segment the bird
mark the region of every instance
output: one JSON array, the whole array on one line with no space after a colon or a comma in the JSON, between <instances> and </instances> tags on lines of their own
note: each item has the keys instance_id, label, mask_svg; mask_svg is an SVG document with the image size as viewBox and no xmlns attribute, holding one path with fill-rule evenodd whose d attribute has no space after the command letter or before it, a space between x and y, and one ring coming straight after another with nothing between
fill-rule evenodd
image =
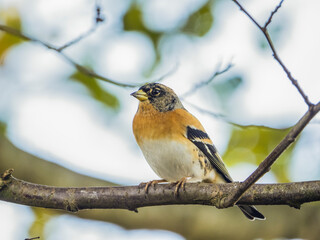
<instances>
[{"instance_id":1,"label":"bird","mask_svg":"<svg viewBox=\"0 0 320 240\"><path fill-rule=\"evenodd\" d=\"M233 181L220 155L199 120L186 110L177 95L171 88L159 83L147 83L131 94L131 95L139 100L138 109L134 117L132 125L134 136L145 158L152 169L161 179L151 181L145 184L145 192L147 193L149 186L164 182L176 183L175 194L178 194L180 188L184 188L186 182L228 183L234 182ZM237 205L244 214L250 220L264 220L265 218L254 206L244 205Z\"/></svg>"}]
</instances>

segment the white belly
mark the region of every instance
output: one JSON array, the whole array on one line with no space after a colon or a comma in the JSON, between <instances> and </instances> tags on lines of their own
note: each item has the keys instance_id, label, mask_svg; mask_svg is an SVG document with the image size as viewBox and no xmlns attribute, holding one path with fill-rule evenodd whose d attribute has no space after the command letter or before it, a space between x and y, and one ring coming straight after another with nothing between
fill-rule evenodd
<instances>
[{"instance_id":1,"label":"white belly","mask_svg":"<svg viewBox=\"0 0 320 240\"><path fill-rule=\"evenodd\" d=\"M168 181L178 181L185 177L189 177L191 179L188 181L200 181L204 178L203 168L202 170L198 161L193 161L193 157L189 152L186 146L178 143L174 141L167 140L157 140L155 141L149 140L140 144L140 147L147 161L156 174L160 177Z\"/></svg>"}]
</instances>

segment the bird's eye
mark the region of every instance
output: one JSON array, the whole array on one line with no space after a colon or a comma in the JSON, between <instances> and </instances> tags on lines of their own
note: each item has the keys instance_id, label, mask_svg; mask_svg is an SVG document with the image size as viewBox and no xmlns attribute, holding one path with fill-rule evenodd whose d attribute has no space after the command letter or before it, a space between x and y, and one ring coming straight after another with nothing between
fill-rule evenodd
<instances>
[{"instance_id":1,"label":"bird's eye","mask_svg":"<svg viewBox=\"0 0 320 240\"><path fill-rule=\"evenodd\" d=\"M156 89L153 89L151 93L152 93L152 96L158 96L161 92L162 91L158 88L154 88Z\"/></svg>"}]
</instances>

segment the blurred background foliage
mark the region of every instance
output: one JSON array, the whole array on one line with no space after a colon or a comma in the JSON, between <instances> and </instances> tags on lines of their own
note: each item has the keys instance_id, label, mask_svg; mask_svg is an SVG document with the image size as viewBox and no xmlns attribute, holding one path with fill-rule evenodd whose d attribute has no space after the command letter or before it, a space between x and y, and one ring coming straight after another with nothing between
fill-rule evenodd
<instances>
[{"instance_id":1,"label":"blurred background foliage","mask_svg":"<svg viewBox=\"0 0 320 240\"><path fill-rule=\"evenodd\" d=\"M0 66L2 65L6 54L12 47L22 42L22 40L11 35L1 32L0 35ZM14 28L18 30L21 30L21 22L18 11L17 10L13 8L8 8L10 9L1 10L0 8L0 18L4 23L6 25Z\"/></svg>"},{"instance_id":2,"label":"blurred background foliage","mask_svg":"<svg viewBox=\"0 0 320 240\"><path fill-rule=\"evenodd\" d=\"M278 144L285 136L290 130L290 128L280 129L271 128L263 126L234 126L232 129L232 133L228 144L227 149L223 156L225 161L231 166L240 162L250 163L255 165L259 165L265 158ZM278 182L290 182L288 174L288 170L290 162L295 145L295 142L281 155L271 169L276 177Z\"/></svg>"},{"instance_id":3,"label":"blurred background foliage","mask_svg":"<svg viewBox=\"0 0 320 240\"><path fill-rule=\"evenodd\" d=\"M178 22L174 29L156 30L149 27L147 23L144 19L143 10L141 4L139 4L139 1L133 1L133 3L125 14L123 18L123 27L125 31L137 31L141 32L149 37L153 42L156 53L157 59L156 57L155 65L159 63L160 59L159 43L161 38L166 34L175 33L180 33L187 34L191 36L203 37L213 26L213 21L212 6L215 1L204 1L204 3L196 8L192 9L193 11L186 18L181 20L181 22Z\"/></svg>"},{"instance_id":4,"label":"blurred background foliage","mask_svg":"<svg viewBox=\"0 0 320 240\"><path fill-rule=\"evenodd\" d=\"M197 206L171 206L146 208L139 210L139 214L121 210L101 210L83 211L72 216L115 223L127 229L137 229L141 228L162 229L176 232L189 239L207 239L214 236L218 239L245 239L262 238L266 239L280 237L290 238L295 237L305 237L309 239L316 239L319 235L320 210L318 204L309 204L300 212L291 210L287 207L259 207L272 220L264 222L244 222L240 212L234 209L218 210L212 208ZM115 183L84 175L26 152L13 145L6 136L6 122L0 122L0 173L9 168L15 168L14 176L32 182L57 186L106 186L115 185ZM156 60L150 71L150 75L161 62L160 42L162 37L174 34L183 34L191 38L203 38L214 26L215 21L214 10L216 1L204 1L200 4L196 4L173 28L161 30L155 29L149 26L144 17L144 1L133 1L123 16L123 31L138 31L149 37L153 43L156 54ZM289 131L291 127L277 128L256 125L249 125L231 124L229 141L223 156L228 166L232 166L242 163L248 163L257 166L283 138ZM115 91L109 90L97 80L82 74L75 69L68 79L77 82L87 89L88 96L101 103L106 107L114 110L112 114L119 114L121 103ZM217 96L216 100L224 113L232 112L230 100L235 92L241 87L246 78L241 75L221 76L221 81L209 84L208 89ZM44 227L49 220L65 212L33 208L34 220L29 229L29 236L40 236L45 239ZM279 158L271 170L278 182L289 182L290 178L288 172L295 147L298 143L295 143ZM0 31L0 65L4 62L8 52L23 42L23 40ZM0 18L2 23L18 30L23 30L19 12L13 8L0 9ZM260 48L266 48L265 43L261 40ZM231 225L234 231L229 231ZM280 27L275 31L281 31Z\"/></svg>"},{"instance_id":5,"label":"blurred background foliage","mask_svg":"<svg viewBox=\"0 0 320 240\"><path fill-rule=\"evenodd\" d=\"M199 9L189 16L185 25L181 29L183 33L185 33L200 37L203 37L212 27L214 19L211 11L212 7L215 7L211 4L215 2L213 1L209 1L205 4Z\"/></svg>"},{"instance_id":6,"label":"blurred background foliage","mask_svg":"<svg viewBox=\"0 0 320 240\"><path fill-rule=\"evenodd\" d=\"M86 88L87 88L91 97L105 105L105 106L115 110L119 109L119 101L115 95L111 93L110 93L99 85L99 80L93 78L82 73L78 71L75 72L75 73L70 76L70 79L75 81L81 84Z\"/></svg>"}]
</instances>

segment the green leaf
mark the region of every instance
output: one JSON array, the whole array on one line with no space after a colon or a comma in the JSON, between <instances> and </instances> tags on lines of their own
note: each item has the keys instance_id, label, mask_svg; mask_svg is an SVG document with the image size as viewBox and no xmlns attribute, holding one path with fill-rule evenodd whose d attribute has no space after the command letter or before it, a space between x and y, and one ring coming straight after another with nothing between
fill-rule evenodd
<instances>
[{"instance_id":1,"label":"green leaf","mask_svg":"<svg viewBox=\"0 0 320 240\"><path fill-rule=\"evenodd\" d=\"M81 73L77 71L69 77L71 79L78 82L85 86L88 90L91 96L98 101L104 104L105 106L110 107L114 109L118 109L120 104L116 96L108 92L99 85L98 80L95 79Z\"/></svg>"},{"instance_id":2,"label":"green leaf","mask_svg":"<svg viewBox=\"0 0 320 240\"><path fill-rule=\"evenodd\" d=\"M143 20L141 9L140 9L138 4L132 4L128 11L126 13L123 18L124 30L129 31L138 31L143 33L150 37L150 38L154 44L154 46L157 46L157 43L162 34L163 33L158 33L150 30L144 25Z\"/></svg>"},{"instance_id":3,"label":"green leaf","mask_svg":"<svg viewBox=\"0 0 320 240\"><path fill-rule=\"evenodd\" d=\"M2 65L4 61L6 55L8 51L9 50L14 46L24 41L19 38L11 35L0 31L0 65ZM21 30L21 20L18 11L14 8L10 8L5 10L0 11L0 22L4 22L4 25L6 25L14 28L18 30Z\"/></svg>"},{"instance_id":4,"label":"green leaf","mask_svg":"<svg viewBox=\"0 0 320 240\"><path fill-rule=\"evenodd\" d=\"M123 18L124 26L124 30L129 31L140 31L144 32L146 29L143 23L142 18L142 13L140 9L137 4L132 4L128 11L126 13Z\"/></svg>"},{"instance_id":5,"label":"green leaf","mask_svg":"<svg viewBox=\"0 0 320 240\"><path fill-rule=\"evenodd\" d=\"M227 164L231 166L241 162L245 162L254 164L259 165L279 143L285 136L290 130L290 128L278 129L261 126L252 126L238 127L234 126L232 132L231 137L226 151L224 155L224 159ZM279 182L289 182L288 169L295 143L293 143L279 158L272 167L271 170L275 175Z\"/></svg>"},{"instance_id":6,"label":"green leaf","mask_svg":"<svg viewBox=\"0 0 320 240\"><path fill-rule=\"evenodd\" d=\"M213 24L214 20L211 10L211 5L209 0L207 4L206 4L197 11L191 15L190 16L186 24L182 30L183 32L201 37L205 35L211 28Z\"/></svg>"},{"instance_id":7,"label":"green leaf","mask_svg":"<svg viewBox=\"0 0 320 240\"><path fill-rule=\"evenodd\" d=\"M5 135L6 131L6 127L7 127L5 123L1 122L0 123L0 134L1 136Z\"/></svg>"},{"instance_id":8,"label":"green leaf","mask_svg":"<svg viewBox=\"0 0 320 240\"><path fill-rule=\"evenodd\" d=\"M155 46L158 46L158 41L163 34L164 33L160 33L153 31L149 30L144 24L141 9L140 9L138 4L135 3L134 2L126 13L123 18L124 30L129 31L136 31L141 32L149 37L153 43L153 45L155 49L156 56L156 60L150 70L145 72L146 76L150 76L150 75L160 61L160 54L157 47Z\"/></svg>"},{"instance_id":9,"label":"green leaf","mask_svg":"<svg viewBox=\"0 0 320 240\"><path fill-rule=\"evenodd\" d=\"M35 216L35 218L29 230L29 237L31 238L36 237L40 237L40 239L44 239L45 237L44 231L46 225L52 217L54 217L58 215L56 211L50 209L38 208L30 208L32 209Z\"/></svg>"}]
</instances>

